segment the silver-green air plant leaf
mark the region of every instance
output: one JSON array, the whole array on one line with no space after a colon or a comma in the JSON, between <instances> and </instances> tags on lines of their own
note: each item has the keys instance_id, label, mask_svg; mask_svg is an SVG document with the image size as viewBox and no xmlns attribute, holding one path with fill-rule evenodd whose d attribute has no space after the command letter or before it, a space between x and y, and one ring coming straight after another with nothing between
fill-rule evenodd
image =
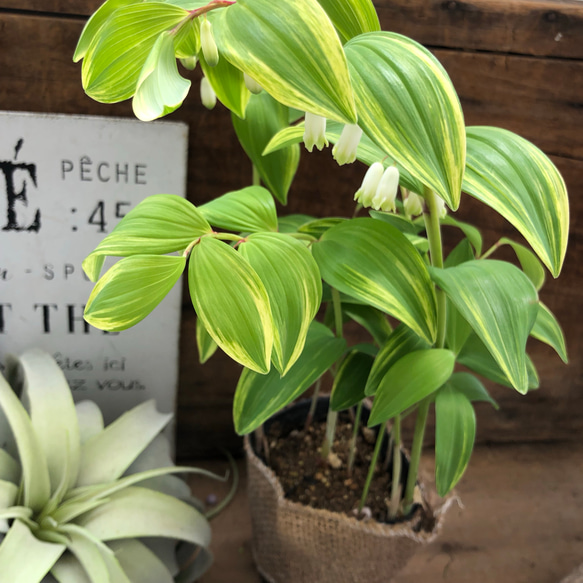
<instances>
[{"instance_id":1,"label":"silver-green air plant leaf","mask_svg":"<svg viewBox=\"0 0 583 583\"><path fill-rule=\"evenodd\" d=\"M151 121L168 114L179 108L189 92L191 82L185 79L179 74L175 56L173 35L168 32L164 32L159 36L142 69L138 80L135 94L132 103L133 111L137 118L143 121Z\"/></svg>"},{"instance_id":2,"label":"silver-green air plant leaf","mask_svg":"<svg viewBox=\"0 0 583 583\"><path fill-rule=\"evenodd\" d=\"M238 362L262 374L269 372L274 336L274 330L269 297L265 287L258 274L241 254L225 243L213 238L203 237L199 243L193 247L190 257L188 276L189 288L193 306L208 332L222 350Z\"/></svg>"},{"instance_id":3,"label":"silver-green air plant leaf","mask_svg":"<svg viewBox=\"0 0 583 583\"><path fill-rule=\"evenodd\" d=\"M157 412L152 400L128 412L106 428L96 404L85 402L74 405L70 390L58 365L42 351L31 351L8 363L11 377L23 385L23 404L4 378L0 376L0 405L14 433L22 475L19 485L11 483L16 475L8 464L0 464L0 522L5 527L0 534L0 577L12 583L42 583L51 575L61 583L192 583L195 571L190 568L180 573L175 556L177 542L189 544L194 554L198 548L204 561L195 560L200 568L208 567L210 528L184 481L178 491L180 498L158 490L164 479L178 480L172 473L189 472L218 478L206 471L174 466L169 457L169 444L160 431L172 417ZM165 542L140 543L135 537L154 537Z\"/></svg>"},{"instance_id":4,"label":"silver-green air plant leaf","mask_svg":"<svg viewBox=\"0 0 583 583\"><path fill-rule=\"evenodd\" d=\"M523 235L541 260L556 278L560 273L566 251L569 220L568 198L565 184L556 167L546 155L530 142L511 132L498 127L467 127L467 161L463 187L464 191L497 211Z\"/></svg>"},{"instance_id":5,"label":"silver-green air plant leaf","mask_svg":"<svg viewBox=\"0 0 583 583\"><path fill-rule=\"evenodd\" d=\"M406 169L416 180L439 195L452 210L457 210L460 201L462 180L465 166L466 137L464 120L459 100L448 75L434 56L426 49L414 41L398 34L386 32L372 32L355 37L345 45L357 106L359 126L383 151Z\"/></svg>"},{"instance_id":6,"label":"silver-green air plant leaf","mask_svg":"<svg viewBox=\"0 0 583 583\"><path fill-rule=\"evenodd\" d=\"M472 260L447 269L430 268L432 278L444 291L455 307L479 337L514 388L521 393L526 393L528 389L528 377L526 359L526 342L535 321L538 310L538 296L533 284L521 270L509 263L491 260Z\"/></svg>"},{"instance_id":7,"label":"silver-green air plant leaf","mask_svg":"<svg viewBox=\"0 0 583 583\"><path fill-rule=\"evenodd\" d=\"M332 23L324 10L316 0L296 0L292 3L263 0L238 0L235 4L221 11L214 20L214 31L221 58L225 58L261 85L267 92L284 105L346 123L356 123L356 113L346 58L340 41Z\"/></svg>"},{"instance_id":8,"label":"silver-green air plant leaf","mask_svg":"<svg viewBox=\"0 0 583 583\"><path fill-rule=\"evenodd\" d=\"M300 156L300 150L298 145L294 144L267 155L263 155L264 148L274 135L288 124L289 108L280 104L264 91L260 95L252 95L248 104L244 121L233 115L232 122L238 138L243 148L257 170L264 184L282 204L286 204L288 192L299 164Z\"/></svg>"},{"instance_id":9,"label":"silver-green air plant leaf","mask_svg":"<svg viewBox=\"0 0 583 583\"><path fill-rule=\"evenodd\" d=\"M133 96L136 91L141 72L153 48L161 35L172 30L190 14L185 10L167 3L155 2L140 2L123 6L112 12L93 37L88 47L77 51L76 56L83 55L82 76L83 87L88 95L97 101L109 103L122 101Z\"/></svg>"},{"instance_id":10,"label":"silver-green air plant leaf","mask_svg":"<svg viewBox=\"0 0 583 583\"><path fill-rule=\"evenodd\" d=\"M338 290L377 308L399 319L432 345L436 332L436 307L434 290L425 265L417 250L398 229L381 221L368 218L359 218L340 223L327 231L318 242L313 245L313 253L325 281Z\"/></svg>"},{"instance_id":11,"label":"silver-green air plant leaf","mask_svg":"<svg viewBox=\"0 0 583 583\"><path fill-rule=\"evenodd\" d=\"M311 253L303 243L287 235L278 233L257 233L247 237L239 247L240 252L259 276L265 287L269 297L274 327L273 363L282 376L286 374L302 352L309 327L321 304L322 288L319 269Z\"/></svg>"}]
</instances>

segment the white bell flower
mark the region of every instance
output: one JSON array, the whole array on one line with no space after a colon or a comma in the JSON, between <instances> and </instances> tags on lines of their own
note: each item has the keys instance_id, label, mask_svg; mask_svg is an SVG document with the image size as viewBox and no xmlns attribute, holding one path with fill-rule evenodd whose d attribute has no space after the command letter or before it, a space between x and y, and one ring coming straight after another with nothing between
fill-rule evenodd
<instances>
[{"instance_id":1,"label":"white bell flower","mask_svg":"<svg viewBox=\"0 0 583 583\"><path fill-rule=\"evenodd\" d=\"M339 165L343 165L348 163L352 163L356 160L357 150L363 131L357 124L346 124L343 129L340 138L334 147L332 151L333 156Z\"/></svg>"},{"instance_id":2,"label":"white bell flower","mask_svg":"<svg viewBox=\"0 0 583 583\"><path fill-rule=\"evenodd\" d=\"M399 170L394 166L389 166L384 172L378 185L372 203L372 207L376 210L381 210L387 212L394 212L396 209L395 202L399 184Z\"/></svg>"},{"instance_id":3,"label":"white bell flower","mask_svg":"<svg viewBox=\"0 0 583 583\"><path fill-rule=\"evenodd\" d=\"M256 94L260 94L263 89L261 85L254 79L246 73L244 73L244 81L247 88L251 93Z\"/></svg>"},{"instance_id":4,"label":"white bell flower","mask_svg":"<svg viewBox=\"0 0 583 583\"><path fill-rule=\"evenodd\" d=\"M436 201L437 215L438 213L439 218L445 218L447 214L447 208L443 199L437 195L435 195Z\"/></svg>"},{"instance_id":5,"label":"white bell flower","mask_svg":"<svg viewBox=\"0 0 583 583\"><path fill-rule=\"evenodd\" d=\"M202 52L205 60L209 66L213 67L217 65L219 61L219 55L218 50L212 31L212 25L207 18L203 18L201 25L200 36Z\"/></svg>"},{"instance_id":6,"label":"white bell flower","mask_svg":"<svg viewBox=\"0 0 583 583\"><path fill-rule=\"evenodd\" d=\"M200 92L201 100L203 104L207 109L212 110L215 106L217 101L217 97L215 92L210 83L207 77L203 76L201 80L200 88Z\"/></svg>"},{"instance_id":7,"label":"white bell flower","mask_svg":"<svg viewBox=\"0 0 583 583\"><path fill-rule=\"evenodd\" d=\"M328 146L328 142L325 135L326 129L326 118L306 111L305 118L305 127L303 139L306 149L311 153L315 145L318 150L322 150L326 146Z\"/></svg>"},{"instance_id":8,"label":"white bell flower","mask_svg":"<svg viewBox=\"0 0 583 583\"><path fill-rule=\"evenodd\" d=\"M355 194L354 200L360 203L364 207L370 207L384 172L384 168L381 162L375 162L369 168L365 175L361 186Z\"/></svg>"},{"instance_id":9,"label":"white bell flower","mask_svg":"<svg viewBox=\"0 0 583 583\"><path fill-rule=\"evenodd\" d=\"M417 216L423 214L423 209L424 199L419 195L413 192L408 191L408 194L404 201L404 210L406 215L411 216Z\"/></svg>"}]
</instances>

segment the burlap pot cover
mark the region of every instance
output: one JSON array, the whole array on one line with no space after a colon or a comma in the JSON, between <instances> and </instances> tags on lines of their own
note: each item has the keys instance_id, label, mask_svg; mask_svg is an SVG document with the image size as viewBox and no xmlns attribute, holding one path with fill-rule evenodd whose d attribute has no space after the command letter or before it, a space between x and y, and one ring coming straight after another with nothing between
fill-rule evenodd
<instances>
[{"instance_id":1,"label":"burlap pot cover","mask_svg":"<svg viewBox=\"0 0 583 583\"><path fill-rule=\"evenodd\" d=\"M436 525L432 533L414 531L419 519L395 525L382 524L372 521L365 523L346 515L309 507L285 499L282 487L274 472L259 459L251 447L250 440L245 437L248 477L248 493L253 529L253 553L257 568L263 577L271 583L387 583L403 568L420 545L431 542L437 536L448 504L444 505L436 514Z\"/></svg>"}]
</instances>

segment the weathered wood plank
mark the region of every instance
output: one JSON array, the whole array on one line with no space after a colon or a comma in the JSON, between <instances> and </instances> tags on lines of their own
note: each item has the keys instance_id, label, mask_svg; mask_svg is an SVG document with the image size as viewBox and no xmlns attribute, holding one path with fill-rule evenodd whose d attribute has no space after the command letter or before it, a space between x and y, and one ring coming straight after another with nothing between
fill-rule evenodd
<instances>
[{"instance_id":1,"label":"weathered wood plank","mask_svg":"<svg viewBox=\"0 0 583 583\"><path fill-rule=\"evenodd\" d=\"M422 44L431 46L542 56L583 58L583 5L576 0L374 0L383 29L397 32L410 36Z\"/></svg>"},{"instance_id":2,"label":"weathered wood plank","mask_svg":"<svg viewBox=\"0 0 583 583\"><path fill-rule=\"evenodd\" d=\"M577 0L374 0L383 29L395 31L410 36L423 44L439 47L457 48L530 55L575 58L583 58L583 5ZM62 14L89 15L101 5L102 0L0 0L0 9L15 9Z\"/></svg>"},{"instance_id":3,"label":"weathered wood plank","mask_svg":"<svg viewBox=\"0 0 583 583\"><path fill-rule=\"evenodd\" d=\"M0 10L4 9L17 10L36 12L62 14L89 16L102 4L104 0L0 0Z\"/></svg>"}]
</instances>

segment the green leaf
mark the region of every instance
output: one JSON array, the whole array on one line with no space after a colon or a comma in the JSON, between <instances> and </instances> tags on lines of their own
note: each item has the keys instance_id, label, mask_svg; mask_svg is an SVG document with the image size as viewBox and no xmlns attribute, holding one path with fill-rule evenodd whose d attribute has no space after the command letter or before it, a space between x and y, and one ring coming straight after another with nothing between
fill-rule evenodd
<instances>
[{"instance_id":1,"label":"green leaf","mask_svg":"<svg viewBox=\"0 0 583 583\"><path fill-rule=\"evenodd\" d=\"M435 57L426 49L411 39L394 33L376 32L358 36L347 43L345 49L349 63L361 129L387 154L392 157L416 179L442 197L453 211L458 209L460 199L462 179L465 165L465 126L459 99L447 74Z\"/></svg>"},{"instance_id":2,"label":"green leaf","mask_svg":"<svg viewBox=\"0 0 583 583\"><path fill-rule=\"evenodd\" d=\"M93 289L86 305L84 316L85 320L94 327L109 331L120 331L129 328L142 320L161 302L178 280L184 270L186 259L181 256L149 255L134 255L120 260L101 277Z\"/></svg>"},{"instance_id":3,"label":"green leaf","mask_svg":"<svg viewBox=\"0 0 583 583\"><path fill-rule=\"evenodd\" d=\"M439 391L435 403L436 425L435 461L436 465L436 485L439 496L444 496L453 489L464 473L470 459L474 443L476 430L476 420L473 406L464 394L455 390L449 385Z\"/></svg>"},{"instance_id":4,"label":"green leaf","mask_svg":"<svg viewBox=\"0 0 583 583\"><path fill-rule=\"evenodd\" d=\"M460 352L472 330L470 325L460 314L450 299L447 297L446 324L446 346L457 355ZM449 254L445 261L445 268L454 267L464 262L475 260L474 251L469 239L464 238Z\"/></svg>"},{"instance_id":5,"label":"green leaf","mask_svg":"<svg viewBox=\"0 0 583 583\"><path fill-rule=\"evenodd\" d=\"M330 408L334 411L340 411L345 410L357 404L365 398L364 389L374 361L374 356L357 350L352 350L346 356L341 363L335 377L330 400Z\"/></svg>"},{"instance_id":6,"label":"green leaf","mask_svg":"<svg viewBox=\"0 0 583 583\"><path fill-rule=\"evenodd\" d=\"M190 90L191 82L185 79L179 74L175 56L173 35L169 32L165 32L158 37L141 70L132 104L133 111L137 118L143 121L151 121L175 111L182 103Z\"/></svg>"},{"instance_id":7,"label":"green leaf","mask_svg":"<svg viewBox=\"0 0 583 583\"><path fill-rule=\"evenodd\" d=\"M443 225L455 227L461 230L472 245L477 255L480 256L482 252L483 240L480 232L477 228L470 224L458 220L448 215L440 219L440 223Z\"/></svg>"},{"instance_id":8,"label":"green leaf","mask_svg":"<svg viewBox=\"0 0 583 583\"><path fill-rule=\"evenodd\" d=\"M68 549L75 557L85 572L89 577L91 583L110 583L109 571L101 548L86 538L75 532L68 532L67 536L69 540ZM70 571L66 562L60 567L53 569L58 575L59 571L62 577L68 574L61 571L65 570ZM65 559L66 555L61 558Z\"/></svg>"},{"instance_id":9,"label":"green leaf","mask_svg":"<svg viewBox=\"0 0 583 583\"><path fill-rule=\"evenodd\" d=\"M100 30L112 14L119 8L140 2L142 0L106 0L100 7L90 18L84 27L74 53L73 61L77 62L85 56L91 44Z\"/></svg>"},{"instance_id":10,"label":"green leaf","mask_svg":"<svg viewBox=\"0 0 583 583\"><path fill-rule=\"evenodd\" d=\"M367 32L381 31L381 29L377 13L371 0L349 0L340 2L337 0L318 0L334 25L343 43L360 34Z\"/></svg>"},{"instance_id":11,"label":"green leaf","mask_svg":"<svg viewBox=\"0 0 583 583\"><path fill-rule=\"evenodd\" d=\"M277 371L273 370L267 375L260 375L248 369L243 370L237 386L233 406L233 414L236 432L240 435L248 434L258 427L274 414L298 397L306 390L341 357L346 347L345 340L336 338L328 328L317 322L312 322L302 354L286 375L282 378Z\"/></svg>"},{"instance_id":12,"label":"green leaf","mask_svg":"<svg viewBox=\"0 0 583 583\"><path fill-rule=\"evenodd\" d=\"M412 235L416 235L420 230L413 222L406 217L392 213L370 210L369 213L372 218L383 221L397 228L401 233Z\"/></svg>"},{"instance_id":13,"label":"green leaf","mask_svg":"<svg viewBox=\"0 0 583 583\"><path fill-rule=\"evenodd\" d=\"M50 480L47 462L38 437L35 432L30 418L14 392L4 377L0 376L0 407L3 411L16 441L22 472L23 505L39 513L50 498Z\"/></svg>"},{"instance_id":14,"label":"green leaf","mask_svg":"<svg viewBox=\"0 0 583 583\"><path fill-rule=\"evenodd\" d=\"M377 344L381 346L386 342L392 333L392 329L389 323L386 315L382 312L370 306L354 304L343 304L342 309L345 314L360 325L367 330Z\"/></svg>"},{"instance_id":15,"label":"green leaf","mask_svg":"<svg viewBox=\"0 0 583 583\"><path fill-rule=\"evenodd\" d=\"M538 256L555 277L559 276L566 251L569 221L569 209L565 184L555 165L532 143L507 130L491 127L467 127L468 155L463 190L495 210L513 225L525 238Z\"/></svg>"},{"instance_id":16,"label":"green leaf","mask_svg":"<svg viewBox=\"0 0 583 583\"><path fill-rule=\"evenodd\" d=\"M43 542L37 539L22 522L16 520L0 545L0 572L4 581L12 583L40 583L51 568L65 550L64 545Z\"/></svg>"},{"instance_id":17,"label":"green leaf","mask_svg":"<svg viewBox=\"0 0 583 583\"><path fill-rule=\"evenodd\" d=\"M499 408L497 402L490 396L487 390L479 379L476 378L473 374L465 372L453 373L446 385L447 386L453 388L455 392L463 394L470 401L481 401L490 403L497 411Z\"/></svg>"},{"instance_id":18,"label":"green leaf","mask_svg":"<svg viewBox=\"0 0 583 583\"><path fill-rule=\"evenodd\" d=\"M199 52L199 58L202 69L221 103L231 111L239 118L245 118L246 112L251 94L245 85L243 72L235 67L229 61L220 58L216 66L212 67L207 64L202 52Z\"/></svg>"},{"instance_id":19,"label":"green leaf","mask_svg":"<svg viewBox=\"0 0 583 583\"><path fill-rule=\"evenodd\" d=\"M195 239L212 231L211 227L200 211L194 205L178 195L157 194L144 199L122 219L114 229L83 262L83 269L91 281L96 281L99 277L105 256L125 256L150 254L164 254L183 250Z\"/></svg>"},{"instance_id":20,"label":"green leaf","mask_svg":"<svg viewBox=\"0 0 583 583\"><path fill-rule=\"evenodd\" d=\"M82 451L82 460L77 481L77 486L83 486L108 482L118 479L161 430L170 422L172 415L157 412L155 401L151 399L133 408L122 415L102 431L83 444Z\"/></svg>"},{"instance_id":21,"label":"green leaf","mask_svg":"<svg viewBox=\"0 0 583 583\"><path fill-rule=\"evenodd\" d=\"M466 320L485 345L514 388L524 394L528 389L528 377L526 363L526 341L536 319L538 300L536 290L526 275L516 267L506 262L487 260L466 261L458 266L446 269L429 268L434 280L445 292L462 317Z\"/></svg>"},{"instance_id":22,"label":"green leaf","mask_svg":"<svg viewBox=\"0 0 583 583\"><path fill-rule=\"evenodd\" d=\"M213 356L219 346L216 343L207 331L201 320L197 317L196 326L196 340L199 357L199 361L202 365Z\"/></svg>"},{"instance_id":23,"label":"green leaf","mask_svg":"<svg viewBox=\"0 0 583 583\"><path fill-rule=\"evenodd\" d=\"M346 59L341 43L332 24L321 6L313 0L294 0L292 10L288 3L274 2L270 0L239 0L235 4L222 11L215 21L215 36L220 54L259 83L267 92L284 105L313 113L345 123L356 123L356 113Z\"/></svg>"},{"instance_id":24,"label":"green leaf","mask_svg":"<svg viewBox=\"0 0 583 583\"><path fill-rule=\"evenodd\" d=\"M192 302L198 316L209 333L221 349L238 362L262 374L269 372L274 333L269 298L264 285L255 271L244 257L227 244L212 238L205 237L192 250L189 268L189 285Z\"/></svg>"},{"instance_id":25,"label":"green leaf","mask_svg":"<svg viewBox=\"0 0 583 583\"><path fill-rule=\"evenodd\" d=\"M382 380L387 373L396 362L409 353L416 351L429 349L430 345L406 326L401 324L397 326L379 352L376 358L366 384L365 391L365 396L371 396L375 394Z\"/></svg>"},{"instance_id":26,"label":"green leaf","mask_svg":"<svg viewBox=\"0 0 583 583\"><path fill-rule=\"evenodd\" d=\"M505 386L512 387L512 384L495 360L484 344L477 335L472 333L468 338L457 358L458 363L463 365L482 376ZM529 390L535 389L539 387L539 379L536 370L529 356L525 354Z\"/></svg>"},{"instance_id":27,"label":"green leaf","mask_svg":"<svg viewBox=\"0 0 583 583\"><path fill-rule=\"evenodd\" d=\"M81 450L79 429L75 407L69 386L63 372L54 360L46 353L40 350L31 350L22 354L18 360L22 371L24 380L22 398L29 406L31 421L47 462L51 485L51 493L55 492L63 481L67 490L75 484L79 468ZM57 418L60 423L54 423Z\"/></svg>"},{"instance_id":28,"label":"green leaf","mask_svg":"<svg viewBox=\"0 0 583 583\"><path fill-rule=\"evenodd\" d=\"M368 423L369 427L383 423L404 411L422 400L441 387L450 377L453 371L455 362L455 356L451 351L443 349L429 349L411 352L398 360L388 371L382 379L376 392Z\"/></svg>"},{"instance_id":29,"label":"green leaf","mask_svg":"<svg viewBox=\"0 0 583 583\"><path fill-rule=\"evenodd\" d=\"M327 230L336 225L347 220L346 218L338 217L329 217L321 219L316 219L300 226L298 232L310 235L316 238L320 238Z\"/></svg>"},{"instance_id":30,"label":"green leaf","mask_svg":"<svg viewBox=\"0 0 583 583\"><path fill-rule=\"evenodd\" d=\"M296 233L301 226L314 220L314 218L308 215L300 214L291 214L293 215L280 216L278 219L278 231L282 233Z\"/></svg>"},{"instance_id":31,"label":"green leaf","mask_svg":"<svg viewBox=\"0 0 583 583\"><path fill-rule=\"evenodd\" d=\"M547 344L552 347L567 365L568 359L566 345L563 333L560 324L550 310L541 302L539 302L537 315L535 323L531 331L531 336Z\"/></svg>"},{"instance_id":32,"label":"green leaf","mask_svg":"<svg viewBox=\"0 0 583 583\"><path fill-rule=\"evenodd\" d=\"M211 533L209 525L204 516L188 504L170 496L144 488L130 487L111 496L107 502L77 519L76 523L87 530L93 535L104 541L153 536L171 538L187 541L197 545L209 546Z\"/></svg>"},{"instance_id":33,"label":"green leaf","mask_svg":"<svg viewBox=\"0 0 583 583\"><path fill-rule=\"evenodd\" d=\"M182 59L185 58L197 57L198 54L201 48L200 41L200 18L189 19L188 23L182 25L175 35L174 45L175 49L175 56ZM185 6L181 6L180 2L168 2L174 5L189 9ZM201 6L207 3L205 2L201 2Z\"/></svg>"},{"instance_id":34,"label":"green leaf","mask_svg":"<svg viewBox=\"0 0 583 583\"><path fill-rule=\"evenodd\" d=\"M244 120L232 115L232 122L238 138L247 155L257 169L263 182L267 187L282 204L286 204L288 192L298 167L300 158L300 150L298 145L293 145L264 156L263 151L270 140L277 132L288 125L289 109L276 101L265 92L258 95L252 95L247 106L246 115Z\"/></svg>"},{"instance_id":35,"label":"green leaf","mask_svg":"<svg viewBox=\"0 0 583 583\"><path fill-rule=\"evenodd\" d=\"M270 303L274 329L274 339L272 361L283 377L302 353L309 327L321 304L322 288L319 269L311 253L303 243L287 235L278 233L258 233L249 236L239 247L239 251L247 260L264 284Z\"/></svg>"},{"instance_id":36,"label":"green leaf","mask_svg":"<svg viewBox=\"0 0 583 583\"><path fill-rule=\"evenodd\" d=\"M141 71L159 36L163 33L171 30L187 16L188 12L178 7L159 2L143 2L118 8L107 19L92 40L84 55L82 70L82 84L87 94L95 100L106 103L118 102L130 98L135 93Z\"/></svg>"},{"instance_id":37,"label":"green leaf","mask_svg":"<svg viewBox=\"0 0 583 583\"><path fill-rule=\"evenodd\" d=\"M501 238L499 242L502 245L506 244L512 247L519 261L523 271L531 281L537 290L537 291L541 289L545 280L545 271L535 254L534 254L526 247L507 238Z\"/></svg>"},{"instance_id":38,"label":"green leaf","mask_svg":"<svg viewBox=\"0 0 583 583\"><path fill-rule=\"evenodd\" d=\"M436 334L436 303L434 289L423 261L413 245L394 227L383 222L368 218L358 218L338 224L323 235L321 240L313 245L314 256L320 267L323 279L332 286L399 319L432 344Z\"/></svg>"},{"instance_id":39,"label":"green leaf","mask_svg":"<svg viewBox=\"0 0 583 583\"><path fill-rule=\"evenodd\" d=\"M277 216L275 204L269 191L259 186L251 186L240 190L227 193L198 207L198 209L209 222L218 228L240 232L277 231Z\"/></svg>"}]
</instances>

